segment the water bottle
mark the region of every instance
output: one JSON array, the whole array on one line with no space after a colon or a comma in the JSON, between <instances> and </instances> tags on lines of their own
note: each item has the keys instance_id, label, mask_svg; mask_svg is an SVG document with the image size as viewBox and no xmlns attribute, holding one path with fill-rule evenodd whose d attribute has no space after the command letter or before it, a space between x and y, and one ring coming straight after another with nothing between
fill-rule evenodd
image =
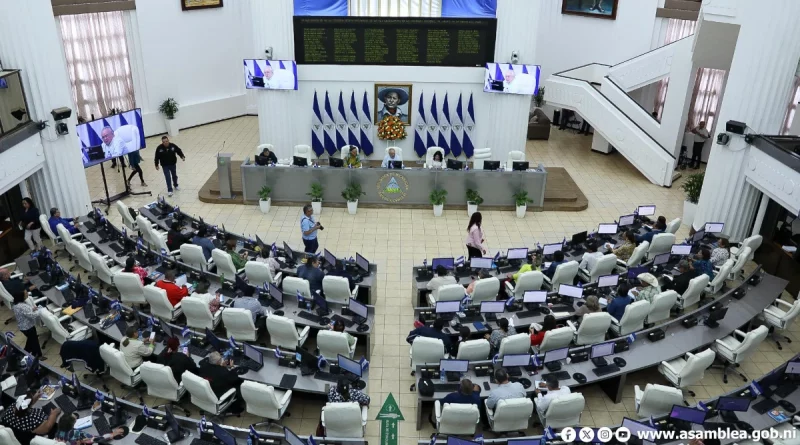
<instances>
[{"instance_id":1,"label":"water bottle","mask_svg":"<svg viewBox=\"0 0 800 445\"><path fill-rule=\"evenodd\" d=\"M252 437L250 436L248 436L247 441L247 445L253 445Z\"/></svg>"},{"instance_id":2,"label":"water bottle","mask_svg":"<svg viewBox=\"0 0 800 445\"><path fill-rule=\"evenodd\" d=\"M446 372L440 370L440 382L442 383L446 383L447 379L446 378Z\"/></svg>"}]
</instances>

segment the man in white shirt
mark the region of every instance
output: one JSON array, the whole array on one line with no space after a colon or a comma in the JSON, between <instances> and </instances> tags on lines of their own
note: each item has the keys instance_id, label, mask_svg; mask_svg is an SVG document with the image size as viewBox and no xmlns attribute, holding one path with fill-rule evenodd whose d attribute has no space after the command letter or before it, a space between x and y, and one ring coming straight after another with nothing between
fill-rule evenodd
<instances>
[{"instance_id":1,"label":"man in white shirt","mask_svg":"<svg viewBox=\"0 0 800 445\"><path fill-rule=\"evenodd\" d=\"M105 154L106 158L115 158L124 155L126 148L121 138L115 137L114 130L110 127L105 127L101 132L101 138L103 142L101 146Z\"/></svg>"},{"instance_id":2,"label":"man in white shirt","mask_svg":"<svg viewBox=\"0 0 800 445\"><path fill-rule=\"evenodd\" d=\"M536 408L540 418L543 419L551 402L557 398L571 393L569 387L559 387L559 382L556 378L548 376L545 380L547 390L547 394L542 394L539 388L535 389L536 399Z\"/></svg>"},{"instance_id":3,"label":"man in white shirt","mask_svg":"<svg viewBox=\"0 0 800 445\"><path fill-rule=\"evenodd\" d=\"M455 277L448 275L448 270L442 266L438 266L435 272L437 276L431 279L427 284L426 288L432 291L432 297L434 301L438 301L438 291L440 287L445 285L457 283Z\"/></svg>"},{"instance_id":4,"label":"man in white shirt","mask_svg":"<svg viewBox=\"0 0 800 445\"><path fill-rule=\"evenodd\" d=\"M389 162L392 161L399 161L403 162L401 156L397 154L395 149L391 148L388 151L388 153L384 158L381 165L382 168L388 168L389 166Z\"/></svg>"},{"instance_id":5,"label":"man in white shirt","mask_svg":"<svg viewBox=\"0 0 800 445\"><path fill-rule=\"evenodd\" d=\"M511 68L504 73L504 91L508 93L519 94L534 94L534 90L535 78L529 74L522 73L518 74Z\"/></svg>"},{"instance_id":6,"label":"man in white shirt","mask_svg":"<svg viewBox=\"0 0 800 445\"><path fill-rule=\"evenodd\" d=\"M495 381L497 382L497 386L490 391L485 405L490 409L494 410L500 400L519 398L523 398L527 397L525 389L520 382L509 382L509 377L507 371L502 368L498 368L495 372Z\"/></svg>"},{"instance_id":7,"label":"man in white shirt","mask_svg":"<svg viewBox=\"0 0 800 445\"><path fill-rule=\"evenodd\" d=\"M598 260L602 257L604 253L598 252L597 244L593 241L589 241L587 244L587 252L583 255L582 260L579 266L581 269L585 269L589 274L591 274L596 265Z\"/></svg>"},{"instance_id":8,"label":"man in white shirt","mask_svg":"<svg viewBox=\"0 0 800 445\"><path fill-rule=\"evenodd\" d=\"M294 85L295 81L294 76L290 71L281 69L275 70L270 66L267 66L264 70L264 76L265 88L274 89L294 89Z\"/></svg>"},{"instance_id":9,"label":"man in white shirt","mask_svg":"<svg viewBox=\"0 0 800 445\"><path fill-rule=\"evenodd\" d=\"M706 141L710 137L709 133L706 129L706 121L700 121L698 126L691 130L694 135L694 141L692 154L690 164L690 168L698 169L700 166L702 152Z\"/></svg>"}]
</instances>

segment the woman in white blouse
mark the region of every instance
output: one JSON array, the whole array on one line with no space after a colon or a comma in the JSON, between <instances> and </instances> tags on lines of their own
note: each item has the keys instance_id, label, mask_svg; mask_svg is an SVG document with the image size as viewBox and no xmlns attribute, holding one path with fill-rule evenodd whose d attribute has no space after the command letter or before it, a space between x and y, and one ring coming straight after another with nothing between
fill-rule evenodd
<instances>
[{"instance_id":1,"label":"woman in white blouse","mask_svg":"<svg viewBox=\"0 0 800 445\"><path fill-rule=\"evenodd\" d=\"M441 151L437 151L435 152L434 152L430 167L432 169L442 169L443 167L443 162L442 153Z\"/></svg>"}]
</instances>

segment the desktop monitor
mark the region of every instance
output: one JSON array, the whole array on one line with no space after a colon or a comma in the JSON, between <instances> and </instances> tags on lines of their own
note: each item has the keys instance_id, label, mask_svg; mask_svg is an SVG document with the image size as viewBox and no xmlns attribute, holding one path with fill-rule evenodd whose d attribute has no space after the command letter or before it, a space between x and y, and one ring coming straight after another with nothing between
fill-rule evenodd
<instances>
[{"instance_id":1,"label":"desktop monitor","mask_svg":"<svg viewBox=\"0 0 800 445\"><path fill-rule=\"evenodd\" d=\"M590 353L590 358L594 359L595 358L599 358L611 355L613 355L614 351L615 342L608 342L604 343L598 344L592 346Z\"/></svg>"},{"instance_id":2,"label":"desktop monitor","mask_svg":"<svg viewBox=\"0 0 800 445\"><path fill-rule=\"evenodd\" d=\"M617 234L616 233L618 229L618 224L614 223L601 223L598 227L598 234L602 235L615 234Z\"/></svg>"},{"instance_id":3,"label":"desktop monitor","mask_svg":"<svg viewBox=\"0 0 800 445\"><path fill-rule=\"evenodd\" d=\"M659 431L655 427L641 423L626 417L624 417L621 427L627 428L630 432L630 438L629 443L637 444L642 443L642 445L651 445L655 442L638 439L641 437L651 437L655 438L655 434Z\"/></svg>"},{"instance_id":4,"label":"desktop monitor","mask_svg":"<svg viewBox=\"0 0 800 445\"><path fill-rule=\"evenodd\" d=\"M598 288L606 287L610 287L617 286L619 281L619 275L615 274L605 275L598 277Z\"/></svg>"},{"instance_id":5,"label":"desktop monitor","mask_svg":"<svg viewBox=\"0 0 800 445\"><path fill-rule=\"evenodd\" d=\"M259 166L266 166L270 164L270 160L268 156L256 155L254 156L255 164Z\"/></svg>"},{"instance_id":6,"label":"desktop monitor","mask_svg":"<svg viewBox=\"0 0 800 445\"><path fill-rule=\"evenodd\" d=\"M341 369L354 375L360 378L362 377L362 368L360 363L349 359L339 354L338 357L338 365Z\"/></svg>"},{"instance_id":7,"label":"desktop monitor","mask_svg":"<svg viewBox=\"0 0 800 445\"><path fill-rule=\"evenodd\" d=\"M656 210L656 206L654 205L646 205L644 206L639 206L636 213L640 216L651 216L655 214Z\"/></svg>"},{"instance_id":8,"label":"desktop monitor","mask_svg":"<svg viewBox=\"0 0 800 445\"><path fill-rule=\"evenodd\" d=\"M313 296L313 300L315 304L323 313L328 314L329 312L328 303L326 299L320 294L322 293L314 293Z\"/></svg>"},{"instance_id":9,"label":"desktop monitor","mask_svg":"<svg viewBox=\"0 0 800 445\"><path fill-rule=\"evenodd\" d=\"M526 247L524 248L514 248L508 249L507 254L507 260L523 260L527 258L528 252L528 248Z\"/></svg>"},{"instance_id":10,"label":"desktop monitor","mask_svg":"<svg viewBox=\"0 0 800 445\"><path fill-rule=\"evenodd\" d=\"M432 263L432 267L434 271L440 266L444 267L445 269L450 270L454 269L454 258L433 258Z\"/></svg>"},{"instance_id":11,"label":"desktop monitor","mask_svg":"<svg viewBox=\"0 0 800 445\"><path fill-rule=\"evenodd\" d=\"M670 259L671 255L670 253L665 253L657 255L656 255L653 260L653 266L660 266L660 265L668 263Z\"/></svg>"},{"instance_id":12,"label":"desktop monitor","mask_svg":"<svg viewBox=\"0 0 800 445\"><path fill-rule=\"evenodd\" d=\"M748 411L751 400L749 397L739 397L721 396L718 400L715 408L719 411L734 411L743 412Z\"/></svg>"},{"instance_id":13,"label":"desktop monitor","mask_svg":"<svg viewBox=\"0 0 800 445\"><path fill-rule=\"evenodd\" d=\"M677 405L673 405L672 409L669 415L670 419L676 419L700 425L704 423L707 412L703 410Z\"/></svg>"},{"instance_id":14,"label":"desktop monitor","mask_svg":"<svg viewBox=\"0 0 800 445\"><path fill-rule=\"evenodd\" d=\"M575 286L571 285L561 284L559 287L558 293L560 296L564 296L577 299L582 298L583 294L583 287Z\"/></svg>"},{"instance_id":15,"label":"desktop monitor","mask_svg":"<svg viewBox=\"0 0 800 445\"><path fill-rule=\"evenodd\" d=\"M215 423L212 423L212 427L215 437L224 445L237 445L236 439L227 431Z\"/></svg>"},{"instance_id":16,"label":"desktop monitor","mask_svg":"<svg viewBox=\"0 0 800 445\"><path fill-rule=\"evenodd\" d=\"M485 301L481 302L480 311L482 314L491 313L501 313L505 312L505 301ZM437 308L438 311L438 305Z\"/></svg>"},{"instance_id":17,"label":"desktop monitor","mask_svg":"<svg viewBox=\"0 0 800 445\"><path fill-rule=\"evenodd\" d=\"M784 373L787 374L800 374L800 362L794 361L796 362L789 362L786 367Z\"/></svg>"},{"instance_id":18,"label":"desktop monitor","mask_svg":"<svg viewBox=\"0 0 800 445\"><path fill-rule=\"evenodd\" d=\"M212 333L210 329L205 328L205 339L216 351L220 352L225 349L221 341Z\"/></svg>"},{"instance_id":19,"label":"desktop monitor","mask_svg":"<svg viewBox=\"0 0 800 445\"><path fill-rule=\"evenodd\" d=\"M168 428L176 435L180 435L181 431L180 427L176 419L173 414L171 406L168 404L164 406L165 412L165 418L167 422ZM179 437L181 436L176 436Z\"/></svg>"},{"instance_id":20,"label":"desktop monitor","mask_svg":"<svg viewBox=\"0 0 800 445\"><path fill-rule=\"evenodd\" d=\"M500 161L484 161L483 168L483 170L494 171L499 170L500 165Z\"/></svg>"},{"instance_id":21,"label":"desktop monitor","mask_svg":"<svg viewBox=\"0 0 800 445\"><path fill-rule=\"evenodd\" d=\"M447 439L446 445L479 445L479 442L472 441L464 439L462 439L452 436L448 436Z\"/></svg>"},{"instance_id":22,"label":"desktop monitor","mask_svg":"<svg viewBox=\"0 0 800 445\"><path fill-rule=\"evenodd\" d=\"M551 350L546 352L542 363L547 363L566 359L568 355L569 350L568 346L564 348L562 348Z\"/></svg>"},{"instance_id":23,"label":"desktop monitor","mask_svg":"<svg viewBox=\"0 0 800 445\"><path fill-rule=\"evenodd\" d=\"M525 291L523 298L523 303L537 303L541 304L546 302L547 296L547 291L535 290L533 291Z\"/></svg>"},{"instance_id":24,"label":"desktop monitor","mask_svg":"<svg viewBox=\"0 0 800 445\"><path fill-rule=\"evenodd\" d=\"M588 237L588 231L584 231L579 233L573 234L571 240L571 244L574 245L582 244L586 242Z\"/></svg>"},{"instance_id":25,"label":"desktop monitor","mask_svg":"<svg viewBox=\"0 0 800 445\"><path fill-rule=\"evenodd\" d=\"M641 266L639 267L629 268L628 270L627 277L629 280L632 279L636 279L640 274L647 273L650 269L646 266Z\"/></svg>"},{"instance_id":26,"label":"desktop monitor","mask_svg":"<svg viewBox=\"0 0 800 445\"><path fill-rule=\"evenodd\" d=\"M466 373L468 370L469 360L459 360L441 359L439 368L441 372L453 372Z\"/></svg>"},{"instance_id":27,"label":"desktop monitor","mask_svg":"<svg viewBox=\"0 0 800 445\"><path fill-rule=\"evenodd\" d=\"M298 436L287 427L284 427L284 438L286 442L290 445L307 445L305 441Z\"/></svg>"},{"instance_id":28,"label":"desktop monitor","mask_svg":"<svg viewBox=\"0 0 800 445\"><path fill-rule=\"evenodd\" d=\"M358 253L356 253L356 264L359 268L365 272L370 272L369 261Z\"/></svg>"},{"instance_id":29,"label":"desktop monitor","mask_svg":"<svg viewBox=\"0 0 800 445\"><path fill-rule=\"evenodd\" d=\"M457 300L453 301L436 301L435 311L437 314L446 313L454 313L459 311L461 302Z\"/></svg>"},{"instance_id":30,"label":"desktop monitor","mask_svg":"<svg viewBox=\"0 0 800 445\"><path fill-rule=\"evenodd\" d=\"M367 306L362 304L356 300L352 298L349 299L348 307L349 311L362 318L367 320L368 311Z\"/></svg>"},{"instance_id":31,"label":"desktop monitor","mask_svg":"<svg viewBox=\"0 0 800 445\"><path fill-rule=\"evenodd\" d=\"M283 303L283 294L281 290L276 286L272 283L269 283L269 293L270 297L279 303Z\"/></svg>"},{"instance_id":32,"label":"desktop monitor","mask_svg":"<svg viewBox=\"0 0 800 445\"><path fill-rule=\"evenodd\" d=\"M714 325L718 322L724 318L728 310L727 306L715 310L709 313L707 323Z\"/></svg>"},{"instance_id":33,"label":"desktop monitor","mask_svg":"<svg viewBox=\"0 0 800 445\"><path fill-rule=\"evenodd\" d=\"M301 367L307 368L311 370L318 370L318 358L313 354L303 348L297 348L295 352L295 360L300 363Z\"/></svg>"},{"instance_id":34,"label":"desktop monitor","mask_svg":"<svg viewBox=\"0 0 800 445\"><path fill-rule=\"evenodd\" d=\"M294 156L293 157L293 165L296 166L300 167L304 167L308 166L308 160L306 157Z\"/></svg>"},{"instance_id":35,"label":"desktop monitor","mask_svg":"<svg viewBox=\"0 0 800 445\"><path fill-rule=\"evenodd\" d=\"M698 230L692 237L692 242L695 243L702 241L705 236L705 230Z\"/></svg>"},{"instance_id":36,"label":"desktop monitor","mask_svg":"<svg viewBox=\"0 0 800 445\"><path fill-rule=\"evenodd\" d=\"M552 255L557 251L561 250L563 246L561 243L555 243L553 244L548 244L543 246L543 255Z\"/></svg>"},{"instance_id":37,"label":"desktop monitor","mask_svg":"<svg viewBox=\"0 0 800 445\"><path fill-rule=\"evenodd\" d=\"M400 160L392 160L388 161L387 165L389 169L402 169L403 167L403 162Z\"/></svg>"},{"instance_id":38,"label":"desktop monitor","mask_svg":"<svg viewBox=\"0 0 800 445\"><path fill-rule=\"evenodd\" d=\"M463 163L464 162L453 159L448 159L446 162L446 169L451 170L463 170Z\"/></svg>"},{"instance_id":39,"label":"desktop monitor","mask_svg":"<svg viewBox=\"0 0 800 445\"><path fill-rule=\"evenodd\" d=\"M171 327L169 326L167 322L161 322L160 325L161 329L166 337L166 338L170 338L175 337L175 333Z\"/></svg>"},{"instance_id":40,"label":"desktop monitor","mask_svg":"<svg viewBox=\"0 0 800 445\"><path fill-rule=\"evenodd\" d=\"M527 366L531 364L531 354L511 354L509 355L505 355L502 362L503 366L504 367Z\"/></svg>"},{"instance_id":41,"label":"desktop monitor","mask_svg":"<svg viewBox=\"0 0 800 445\"><path fill-rule=\"evenodd\" d=\"M332 157L334 158L329 158L329 166L332 167L337 168L341 168L345 165L343 160L344 159Z\"/></svg>"},{"instance_id":42,"label":"desktop monitor","mask_svg":"<svg viewBox=\"0 0 800 445\"><path fill-rule=\"evenodd\" d=\"M683 256L691 254L692 245L684 244L673 244L671 248L670 255L676 255Z\"/></svg>"},{"instance_id":43,"label":"desktop monitor","mask_svg":"<svg viewBox=\"0 0 800 445\"><path fill-rule=\"evenodd\" d=\"M294 258L294 252L288 244L284 241L283 244L283 248L285 252L285 253L289 260L293 260Z\"/></svg>"},{"instance_id":44,"label":"desktop monitor","mask_svg":"<svg viewBox=\"0 0 800 445\"><path fill-rule=\"evenodd\" d=\"M493 264L493 257L474 257L470 259L470 268L477 269L491 269Z\"/></svg>"},{"instance_id":45,"label":"desktop monitor","mask_svg":"<svg viewBox=\"0 0 800 445\"><path fill-rule=\"evenodd\" d=\"M722 233L724 229L724 223L714 222L709 222L705 224L704 229L705 233L714 234L718 233Z\"/></svg>"},{"instance_id":46,"label":"desktop monitor","mask_svg":"<svg viewBox=\"0 0 800 445\"><path fill-rule=\"evenodd\" d=\"M618 226L621 227L629 226L634 224L635 220L635 214L632 214L628 215L620 216Z\"/></svg>"},{"instance_id":47,"label":"desktop monitor","mask_svg":"<svg viewBox=\"0 0 800 445\"><path fill-rule=\"evenodd\" d=\"M252 346L244 342L243 350L244 356L260 365L263 365L263 353Z\"/></svg>"},{"instance_id":48,"label":"desktop monitor","mask_svg":"<svg viewBox=\"0 0 800 445\"><path fill-rule=\"evenodd\" d=\"M336 260L337 262L336 256L326 249L322 250L324 251L323 257L326 262L332 267L336 267Z\"/></svg>"},{"instance_id":49,"label":"desktop monitor","mask_svg":"<svg viewBox=\"0 0 800 445\"><path fill-rule=\"evenodd\" d=\"M516 161L512 162L512 170L515 171L527 171L529 168L529 162L525 161Z\"/></svg>"}]
</instances>

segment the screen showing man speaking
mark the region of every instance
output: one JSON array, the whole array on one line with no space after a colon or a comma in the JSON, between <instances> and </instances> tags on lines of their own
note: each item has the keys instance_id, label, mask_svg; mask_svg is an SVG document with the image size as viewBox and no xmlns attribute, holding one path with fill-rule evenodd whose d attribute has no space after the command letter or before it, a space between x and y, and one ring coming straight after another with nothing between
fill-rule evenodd
<instances>
[{"instance_id":1,"label":"screen showing man speaking","mask_svg":"<svg viewBox=\"0 0 800 445\"><path fill-rule=\"evenodd\" d=\"M76 131L81 143L82 158L84 167L89 167L120 156L145 148L145 139L142 121L141 109L135 109L78 125Z\"/></svg>"},{"instance_id":2,"label":"screen showing man speaking","mask_svg":"<svg viewBox=\"0 0 800 445\"><path fill-rule=\"evenodd\" d=\"M247 59L244 62L245 85L247 89L265 89L294 90L298 90L297 67L296 62L289 60L284 61L280 60Z\"/></svg>"}]
</instances>

